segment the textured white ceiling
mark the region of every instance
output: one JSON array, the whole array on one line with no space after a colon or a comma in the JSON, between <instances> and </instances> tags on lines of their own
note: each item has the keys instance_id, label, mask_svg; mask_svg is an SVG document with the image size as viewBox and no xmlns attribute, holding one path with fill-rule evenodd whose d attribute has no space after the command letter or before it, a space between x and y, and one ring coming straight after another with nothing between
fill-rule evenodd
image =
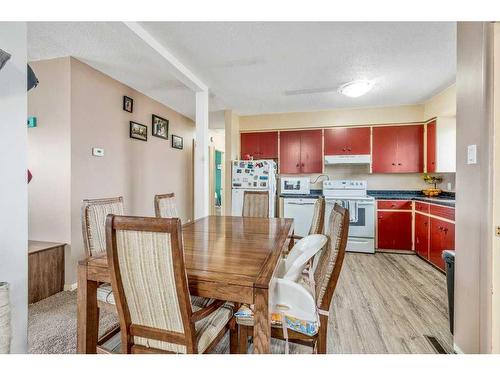
<instances>
[{"instance_id":1,"label":"textured white ceiling","mask_svg":"<svg viewBox=\"0 0 500 375\"><path fill-rule=\"evenodd\" d=\"M386 106L421 103L454 82L456 67L456 24L440 22L402 23L348 23L330 22L326 23L278 22L265 23L183 22L146 22L141 25L209 85L213 94L210 102L211 110L230 108L241 114L305 111L352 107ZM142 43L130 30L120 23L29 23L29 59L41 59L69 55L73 55L96 68L189 116L194 117L194 95L174 78L167 75L165 67L156 53ZM363 78L376 80L377 84L369 94L359 98L346 98L336 92L337 87L346 82Z\"/></svg>"}]
</instances>

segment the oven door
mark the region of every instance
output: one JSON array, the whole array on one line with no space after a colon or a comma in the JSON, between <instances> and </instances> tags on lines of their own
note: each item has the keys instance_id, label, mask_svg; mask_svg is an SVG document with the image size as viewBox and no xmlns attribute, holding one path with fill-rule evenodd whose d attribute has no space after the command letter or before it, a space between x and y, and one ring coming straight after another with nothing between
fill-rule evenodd
<instances>
[{"instance_id":1,"label":"oven door","mask_svg":"<svg viewBox=\"0 0 500 375\"><path fill-rule=\"evenodd\" d=\"M330 214L336 201L344 207L349 209L350 216L349 237L374 238L375 234L375 201L371 199L348 199L350 200L339 198L341 199L327 199L325 211L325 233L327 229L329 221Z\"/></svg>"}]
</instances>

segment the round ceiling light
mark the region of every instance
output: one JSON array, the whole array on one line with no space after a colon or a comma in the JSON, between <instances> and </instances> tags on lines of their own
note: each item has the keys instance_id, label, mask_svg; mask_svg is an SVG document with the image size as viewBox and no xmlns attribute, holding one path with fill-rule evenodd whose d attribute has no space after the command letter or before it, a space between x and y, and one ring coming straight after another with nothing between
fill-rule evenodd
<instances>
[{"instance_id":1,"label":"round ceiling light","mask_svg":"<svg viewBox=\"0 0 500 375\"><path fill-rule=\"evenodd\" d=\"M341 86L338 91L342 94L346 96L355 98L363 95L369 92L374 86L375 82L370 80L356 80L347 83Z\"/></svg>"}]
</instances>

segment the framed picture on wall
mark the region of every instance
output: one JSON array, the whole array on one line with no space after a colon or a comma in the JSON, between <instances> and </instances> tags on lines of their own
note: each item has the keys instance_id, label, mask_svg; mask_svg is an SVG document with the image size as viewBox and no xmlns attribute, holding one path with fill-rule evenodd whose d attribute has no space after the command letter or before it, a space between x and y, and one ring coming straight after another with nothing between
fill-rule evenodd
<instances>
[{"instance_id":1,"label":"framed picture on wall","mask_svg":"<svg viewBox=\"0 0 500 375\"><path fill-rule=\"evenodd\" d=\"M130 122L130 138L139 139L137 140L147 141L147 126L131 121Z\"/></svg>"},{"instance_id":2,"label":"framed picture on wall","mask_svg":"<svg viewBox=\"0 0 500 375\"><path fill-rule=\"evenodd\" d=\"M123 96L123 110L124 110L131 113L133 112L133 99L127 96Z\"/></svg>"},{"instance_id":3,"label":"framed picture on wall","mask_svg":"<svg viewBox=\"0 0 500 375\"><path fill-rule=\"evenodd\" d=\"M175 135L172 134L172 147L178 149L182 150L183 148L183 138L179 136Z\"/></svg>"},{"instance_id":4,"label":"framed picture on wall","mask_svg":"<svg viewBox=\"0 0 500 375\"><path fill-rule=\"evenodd\" d=\"M152 135L159 138L168 139L168 128L169 122L168 120L153 114L152 117Z\"/></svg>"}]
</instances>

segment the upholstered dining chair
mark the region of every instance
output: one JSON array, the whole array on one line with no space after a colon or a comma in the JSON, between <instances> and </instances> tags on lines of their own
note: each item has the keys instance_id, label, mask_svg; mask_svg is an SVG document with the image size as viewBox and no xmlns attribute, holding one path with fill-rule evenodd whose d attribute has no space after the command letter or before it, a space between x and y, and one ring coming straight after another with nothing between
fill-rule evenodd
<instances>
[{"instance_id":1,"label":"upholstered dining chair","mask_svg":"<svg viewBox=\"0 0 500 375\"><path fill-rule=\"evenodd\" d=\"M265 218L269 217L269 191L245 191L244 194L242 216L247 217L258 217Z\"/></svg>"},{"instance_id":2,"label":"upholstered dining chair","mask_svg":"<svg viewBox=\"0 0 500 375\"><path fill-rule=\"evenodd\" d=\"M155 211L155 216L159 218L176 218L180 216L178 216L176 200L174 192L165 194L155 195L154 201Z\"/></svg>"},{"instance_id":3,"label":"upholstered dining chair","mask_svg":"<svg viewBox=\"0 0 500 375\"><path fill-rule=\"evenodd\" d=\"M178 218L177 204L175 194L173 193L167 193L163 194L155 195L154 199L155 215L158 218ZM191 296L192 303L198 307L205 307L213 301L203 297L195 296Z\"/></svg>"},{"instance_id":4,"label":"upholstered dining chair","mask_svg":"<svg viewBox=\"0 0 500 375\"><path fill-rule=\"evenodd\" d=\"M92 199L87 199L83 200L81 213L83 240L85 250L88 257L102 255L106 255L106 245L105 224L107 215L112 214L123 215L124 211L123 201L123 197L119 197ZM114 300L112 292L111 284L107 283L103 283L98 286L97 294L98 304L100 308L115 312Z\"/></svg>"},{"instance_id":5,"label":"upholstered dining chair","mask_svg":"<svg viewBox=\"0 0 500 375\"><path fill-rule=\"evenodd\" d=\"M113 289L116 299L121 331L121 348L123 353L206 353L211 351L230 328L233 342L236 333L232 316L233 305L223 301L214 301L206 307L200 308L191 303L184 260L181 226L179 218L151 218L109 215L106 223L107 253Z\"/></svg>"},{"instance_id":6,"label":"upholstered dining chair","mask_svg":"<svg viewBox=\"0 0 500 375\"><path fill-rule=\"evenodd\" d=\"M327 231L328 241L325 248L319 255L318 263L313 273L314 284L310 285L307 281L308 278L304 276L304 281L300 283L310 291L315 300L319 313L319 330L313 337L305 334L288 329L287 331L288 341L313 347L318 354L325 354L327 350L327 333L329 317L328 313L340 274L345 254L348 236L349 226L349 212L336 203L331 214ZM253 336L253 320L246 317L236 319L239 329L239 340L238 351L245 354L247 350L248 336ZM285 339L282 326L274 325L271 331L272 337L283 340Z\"/></svg>"}]
</instances>

